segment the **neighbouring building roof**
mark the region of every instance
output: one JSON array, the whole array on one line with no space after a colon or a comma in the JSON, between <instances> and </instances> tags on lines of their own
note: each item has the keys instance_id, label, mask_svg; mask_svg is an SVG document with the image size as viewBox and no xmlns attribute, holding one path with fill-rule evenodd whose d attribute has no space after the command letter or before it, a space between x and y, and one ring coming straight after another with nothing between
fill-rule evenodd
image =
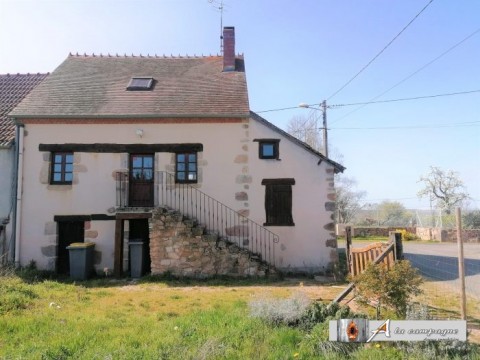
<instances>
[{"instance_id":1,"label":"neighbouring building roof","mask_svg":"<svg viewBox=\"0 0 480 360\"><path fill-rule=\"evenodd\" d=\"M303 148L307 151L319 157L319 165L323 160L333 165L336 173L343 172L346 168L340 164L324 156L323 154L316 150L306 143L300 140L281 129L265 119L256 113L251 110L251 118L263 124L278 133L282 135L294 143Z\"/></svg>"},{"instance_id":2,"label":"neighbouring building roof","mask_svg":"<svg viewBox=\"0 0 480 360\"><path fill-rule=\"evenodd\" d=\"M0 147L7 147L11 145L15 137L15 126L12 120L6 115L13 110L29 92L47 77L48 74L7 74L5 75L0 75Z\"/></svg>"},{"instance_id":3,"label":"neighbouring building roof","mask_svg":"<svg viewBox=\"0 0 480 360\"><path fill-rule=\"evenodd\" d=\"M236 71L223 72L223 56L189 57L79 55L71 55L9 115L20 118L28 118L129 117L249 117L248 97L243 56L236 56ZM126 90L133 78L154 78L151 89L139 91Z\"/></svg>"}]
</instances>

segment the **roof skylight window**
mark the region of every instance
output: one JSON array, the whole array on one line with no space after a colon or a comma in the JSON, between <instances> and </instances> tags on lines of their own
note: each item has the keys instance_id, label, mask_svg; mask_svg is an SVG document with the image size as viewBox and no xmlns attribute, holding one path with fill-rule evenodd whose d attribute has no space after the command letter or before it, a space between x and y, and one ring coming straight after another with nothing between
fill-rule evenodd
<instances>
[{"instance_id":1,"label":"roof skylight window","mask_svg":"<svg viewBox=\"0 0 480 360\"><path fill-rule=\"evenodd\" d=\"M155 80L151 77L132 77L128 86L127 85L127 90L151 90L153 85L153 80Z\"/></svg>"}]
</instances>

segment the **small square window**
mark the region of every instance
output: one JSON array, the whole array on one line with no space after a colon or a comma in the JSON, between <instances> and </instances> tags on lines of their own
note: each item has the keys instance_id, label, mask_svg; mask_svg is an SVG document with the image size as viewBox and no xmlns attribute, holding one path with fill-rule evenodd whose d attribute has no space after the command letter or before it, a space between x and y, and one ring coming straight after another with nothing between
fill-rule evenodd
<instances>
[{"instance_id":1,"label":"small square window","mask_svg":"<svg viewBox=\"0 0 480 360\"><path fill-rule=\"evenodd\" d=\"M271 143L263 143L262 145L261 143L262 150L261 148L262 156L263 157L267 157L269 158L274 157L275 153L275 144Z\"/></svg>"},{"instance_id":2,"label":"small square window","mask_svg":"<svg viewBox=\"0 0 480 360\"><path fill-rule=\"evenodd\" d=\"M259 158L262 159L279 159L279 141L281 140L275 139L261 139L259 140L253 140L259 142Z\"/></svg>"},{"instance_id":3,"label":"small square window","mask_svg":"<svg viewBox=\"0 0 480 360\"><path fill-rule=\"evenodd\" d=\"M176 183L197 183L197 158L196 153L177 153L176 156Z\"/></svg>"},{"instance_id":4,"label":"small square window","mask_svg":"<svg viewBox=\"0 0 480 360\"><path fill-rule=\"evenodd\" d=\"M51 184L71 184L73 180L73 153L53 153L51 159L52 157L51 172Z\"/></svg>"},{"instance_id":5,"label":"small square window","mask_svg":"<svg viewBox=\"0 0 480 360\"><path fill-rule=\"evenodd\" d=\"M152 88L154 79L151 77L134 77L132 78L131 78L130 82L127 87L127 90L131 91L132 90L151 90Z\"/></svg>"}]
</instances>

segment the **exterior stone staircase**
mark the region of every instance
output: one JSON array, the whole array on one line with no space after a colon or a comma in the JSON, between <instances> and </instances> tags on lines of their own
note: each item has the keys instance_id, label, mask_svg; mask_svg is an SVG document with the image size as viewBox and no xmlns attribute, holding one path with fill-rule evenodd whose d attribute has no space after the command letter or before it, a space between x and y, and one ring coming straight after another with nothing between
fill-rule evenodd
<instances>
[{"instance_id":1,"label":"exterior stone staircase","mask_svg":"<svg viewBox=\"0 0 480 360\"><path fill-rule=\"evenodd\" d=\"M196 277L205 278L217 275L224 275L236 277L256 276L261 277L277 274L277 270L273 266L268 264L257 255L248 250L241 247L214 233L208 233L206 227L186 217L178 211L157 207L152 212L152 217L149 221L151 269L152 274L163 274L168 272L176 276Z\"/></svg>"}]
</instances>

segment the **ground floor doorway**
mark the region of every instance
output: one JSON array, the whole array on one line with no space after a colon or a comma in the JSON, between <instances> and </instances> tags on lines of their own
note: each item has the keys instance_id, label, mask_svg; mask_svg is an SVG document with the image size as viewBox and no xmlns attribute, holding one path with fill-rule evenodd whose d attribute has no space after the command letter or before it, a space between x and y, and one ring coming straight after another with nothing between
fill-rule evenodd
<instances>
[{"instance_id":1,"label":"ground floor doorway","mask_svg":"<svg viewBox=\"0 0 480 360\"><path fill-rule=\"evenodd\" d=\"M68 275L70 271L69 252L67 247L73 243L84 242L84 236L85 232L84 221L57 221L58 231L58 242L57 253L56 270L58 274L63 274Z\"/></svg>"},{"instance_id":2,"label":"ground floor doorway","mask_svg":"<svg viewBox=\"0 0 480 360\"><path fill-rule=\"evenodd\" d=\"M151 272L150 248L149 231L149 226L148 219L139 219L129 220L129 232L128 241L132 243L136 243L140 242L143 243L143 256L142 260L143 266L143 273L146 274ZM132 255L132 251L129 251L130 256L129 261L129 270L131 270L131 265L132 261L131 257Z\"/></svg>"},{"instance_id":3,"label":"ground floor doorway","mask_svg":"<svg viewBox=\"0 0 480 360\"><path fill-rule=\"evenodd\" d=\"M114 273L116 277L119 277L130 274L124 274L124 270L130 271L131 265L129 242L143 242L144 251L143 252L143 261L145 265L143 269L144 274L151 272L150 247L149 228L148 219L152 217L150 212L130 212L126 213L117 213L115 223L115 240ZM128 260L128 264L124 269L124 260Z\"/></svg>"}]
</instances>

